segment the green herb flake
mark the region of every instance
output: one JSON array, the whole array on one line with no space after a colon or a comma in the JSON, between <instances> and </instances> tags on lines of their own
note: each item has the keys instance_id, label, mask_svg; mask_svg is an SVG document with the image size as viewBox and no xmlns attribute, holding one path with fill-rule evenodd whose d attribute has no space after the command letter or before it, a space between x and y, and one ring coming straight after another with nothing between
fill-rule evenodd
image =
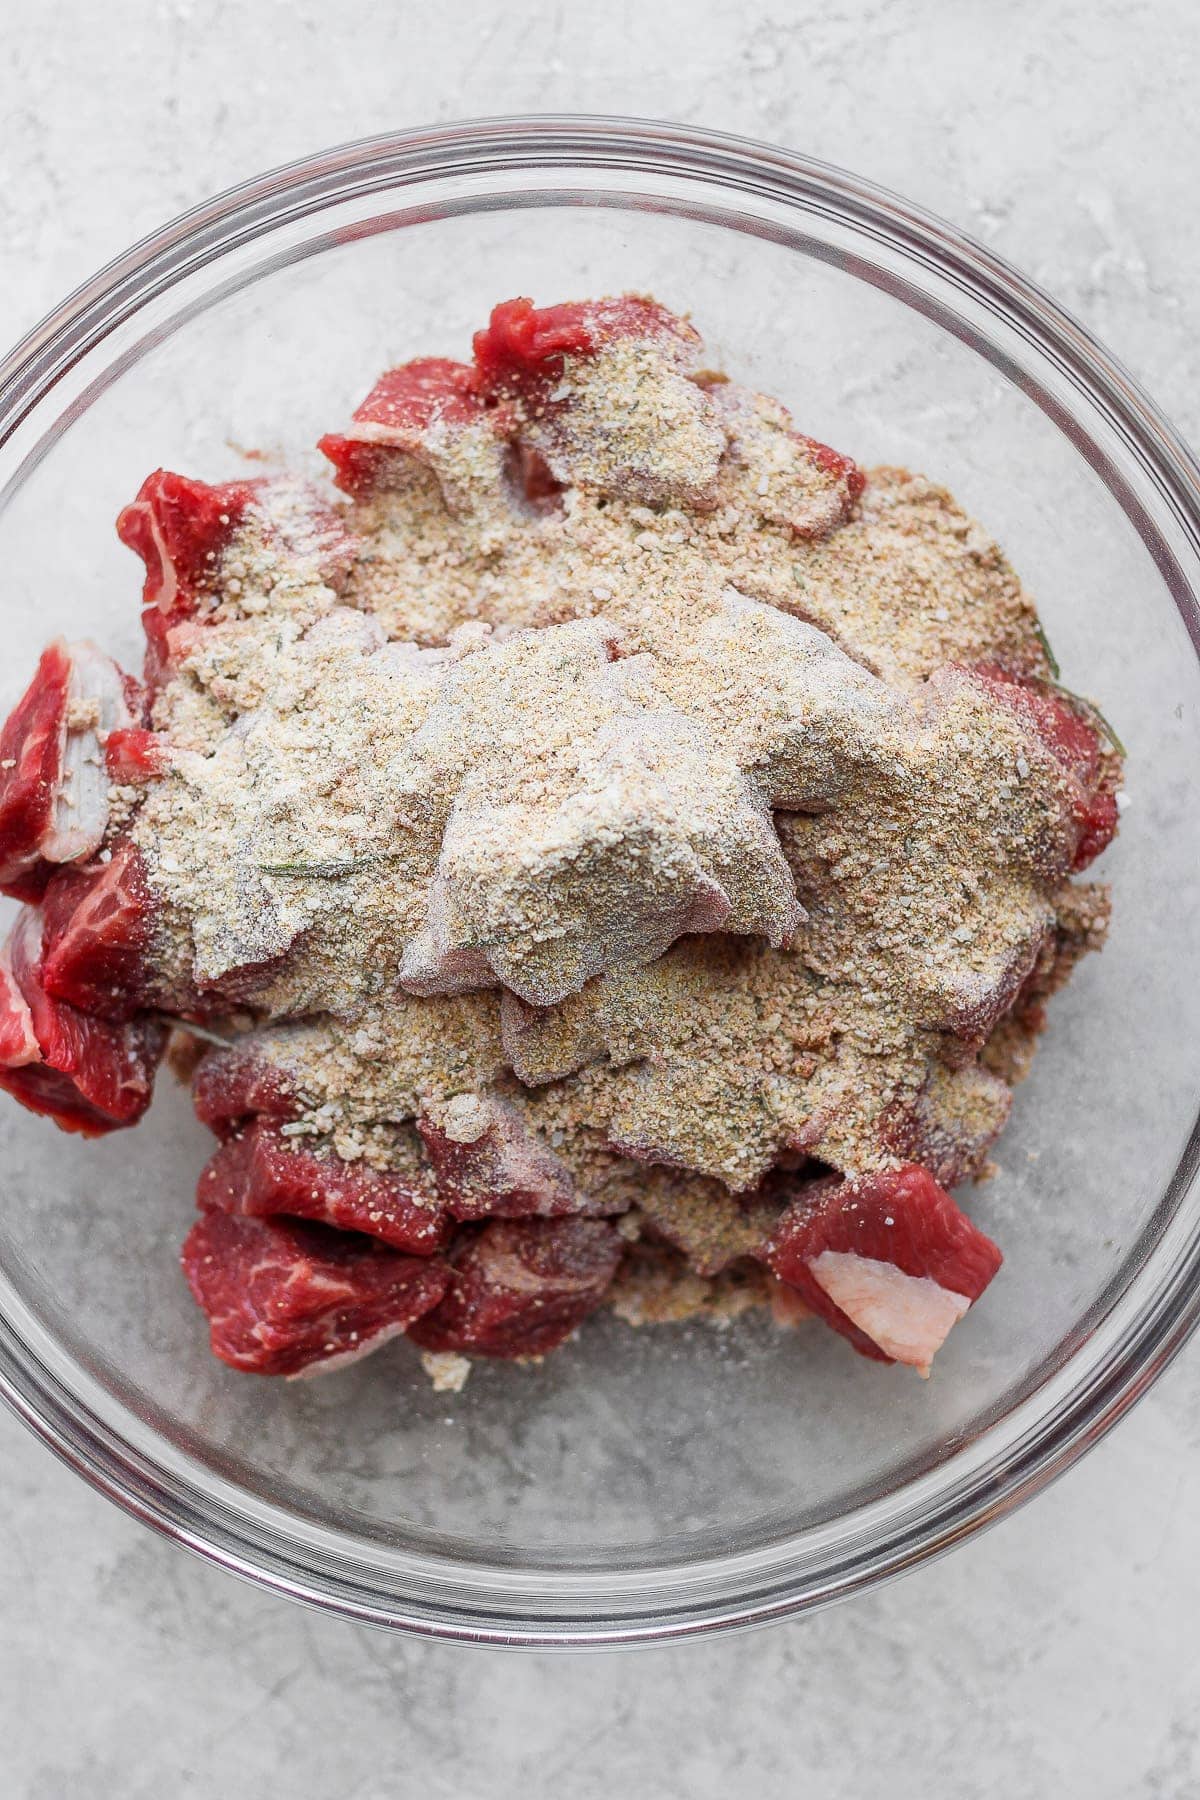
<instances>
[{"instance_id":1,"label":"green herb flake","mask_svg":"<svg viewBox=\"0 0 1200 1800\"><path fill-rule=\"evenodd\" d=\"M1053 679L1057 682L1061 673L1061 669L1040 619L1034 618L1034 629Z\"/></svg>"},{"instance_id":2,"label":"green herb flake","mask_svg":"<svg viewBox=\"0 0 1200 1800\"><path fill-rule=\"evenodd\" d=\"M400 859L396 853L372 853L357 858L311 862L292 862L261 864L257 865L261 873L283 878L341 879L383 862L393 862Z\"/></svg>"},{"instance_id":3,"label":"green herb flake","mask_svg":"<svg viewBox=\"0 0 1200 1800\"><path fill-rule=\"evenodd\" d=\"M1096 704L1089 700L1080 700L1086 711L1092 716L1113 749L1122 757L1127 756L1126 748L1114 728Z\"/></svg>"},{"instance_id":4,"label":"green herb flake","mask_svg":"<svg viewBox=\"0 0 1200 1800\"><path fill-rule=\"evenodd\" d=\"M1070 701L1092 721L1113 749L1123 758L1127 755L1126 748L1115 730L1095 702L1070 690L1057 681L1050 685L1066 699Z\"/></svg>"}]
</instances>

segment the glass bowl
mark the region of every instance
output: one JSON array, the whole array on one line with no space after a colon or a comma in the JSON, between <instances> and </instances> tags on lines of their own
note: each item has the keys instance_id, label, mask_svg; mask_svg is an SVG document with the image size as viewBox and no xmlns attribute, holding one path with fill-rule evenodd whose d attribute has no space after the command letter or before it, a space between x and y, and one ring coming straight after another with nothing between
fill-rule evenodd
<instances>
[{"instance_id":1,"label":"glass bowl","mask_svg":"<svg viewBox=\"0 0 1200 1800\"><path fill-rule=\"evenodd\" d=\"M479 1366L461 1396L435 1393L405 1344L324 1382L278 1384L233 1374L214 1361L176 1265L206 1140L169 1077L139 1134L85 1145L6 1104L0 1112L0 1380L9 1403L74 1467L129 1510L225 1567L287 1594L370 1622L467 1640L529 1645L628 1643L768 1620L850 1594L954 1545L1059 1474L1145 1390L1196 1323L1200 1252L1195 1115L1200 1076L1200 960L1197 953L1200 499L1196 465L1158 412L1090 336L1023 278L954 230L856 178L778 149L670 126L592 119L530 119L404 133L338 149L250 183L171 224L96 277L29 336L0 370L0 538L5 636L0 705L12 703L48 635L93 635L130 664L139 658L138 569L113 536L113 517L156 463L223 480L250 450L319 467L313 441L342 420L382 366L416 353L460 354L494 300L648 289L695 316L715 362L788 401L802 429L870 462L906 464L945 482L1003 543L1037 598L1069 684L1099 697L1129 746L1129 807L1104 871L1116 885L1112 942L1053 1004L1050 1029L973 1213L1008 1253L1004 1272L940 1357L931 1383L856 1359L831 1332L781 1332L765 1320L632 1331L605 1315L541 1367Z\"/></svg>"}]
</instances>

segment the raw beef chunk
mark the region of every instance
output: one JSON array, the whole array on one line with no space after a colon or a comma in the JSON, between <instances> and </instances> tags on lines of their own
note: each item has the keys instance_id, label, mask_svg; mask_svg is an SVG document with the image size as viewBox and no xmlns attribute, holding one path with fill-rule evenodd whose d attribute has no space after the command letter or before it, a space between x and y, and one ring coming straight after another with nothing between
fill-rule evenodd
<instances>
[{"instance_id":1,"label":"raw beef chunk","mask_svg":"<svg viewBox=\"0 0 1200 1800\"><path fill-rule=\"evenodd\" d=\"M192 1293L209 1320L213 1353L234 1368L264 1374L293 1376L313 1367L340 1365L373 1351L435 1305L448 1284L447 1272L439 1261L405 1256L358 1236L307 1223L234 1217L215 1210L205 1214L193 1228L184 1245L181 1262Z\"/></svg>"},{"instance_id":2,"label":"raw beef chunk","mask_svg":"<svg viewBox=\"0 0 1200 1800\"><path fill-rule=\"evenodd\" d=\"M621 1260L622 1242L614 1228L604 1220L576 1219L501 1221L490 1223L464 1243L451 1257L450 1286L443 1301L409 1333L424 1348L511 1358L544 1354L563 1342L602 1299Z\"/></svg>"},{"instance_id":3,"label":"raw beef chunk","mask_svg":"<svg viewBox=\"0 0 1200 1800\"><path fill-rule=\"evenodd\" d=\"M924 1375L953 1325L982 1293L1001 1265L1001 1252L957 1207L952 1199L919 1164L897 1170L813 1184L780 1220L763 1257L774 1273L797 1290L808 1305L864 1355L877 1360L909 1363Z\"/></svg>"}]
</instances>

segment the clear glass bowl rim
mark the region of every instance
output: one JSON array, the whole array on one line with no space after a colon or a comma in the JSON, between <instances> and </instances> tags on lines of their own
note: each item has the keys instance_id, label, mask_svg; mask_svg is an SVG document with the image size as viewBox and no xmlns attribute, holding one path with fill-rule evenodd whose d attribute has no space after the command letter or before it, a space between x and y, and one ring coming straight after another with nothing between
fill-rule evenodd
<instances>
[{"instance_id":1,"label":"clear glass bowl rim","mask_svg":"<svg viewBox=\"0 0 1200 1800\"><path fill-rule=\"evenodd\" d=\"M1135 1274L1082 1325L1070 1353L1036 1390L932 1472L848 1516L848 1529L826 1528L728 1556L628 1571L525 1570L398 1553L375 1558L215 1480L197 1481L175 1459L150 1457L128 1440L8 1310L0 1306L0 1398L72 1468L127 1511L228 1571L289 1597L368 1623L466 1642L535 1648L629 1645L769 1622L860 1592L948 1550L1041 1490L1105 1434L1164 1370L1200 1320L1200 1117L1144 1235ZM1169 423L1110 354L1036 285L957 229L870 182L804 155L739 137L654 121L584 116L528 116L405 130L343 145L264 174L182 215L117 258L49 314L0 364L0 448L72 368L156 296L232 249L340 201L401 188L409 205L423 183L509 172L570 171L581 190L619 191L622 172L698 182L752 213L754 197L844 222L947 281L1019 334L1055 373L1102 414L1153 489L1158 516L1200 559L1200 468ZM1168 552L1159 565L1200 655L1200 623L1190 585ZM1153 520L1122 499L1148 544L1162 545ZM1103 470L1118 499L1121 479Z\"/></svg>"}]
</instances>

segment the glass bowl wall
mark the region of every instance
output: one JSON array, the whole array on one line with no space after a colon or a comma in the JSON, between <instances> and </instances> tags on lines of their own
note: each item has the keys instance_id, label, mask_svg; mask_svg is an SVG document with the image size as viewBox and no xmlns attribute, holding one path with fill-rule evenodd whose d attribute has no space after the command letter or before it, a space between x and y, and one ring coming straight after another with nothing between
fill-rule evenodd
<instances>
[{"instance_id":1,"label":"glass bowl wall","mask_svg":"<svg viewBox=\"0 0 1200 1800\"><path fill-rule=\"evenodd\" d=\"M954 231L850 176L768 147L664 126L547 119L481 123L354 144L268 176L189 214L106 270L33 333L0 370L0 553L4 574L0 708L11 704L49 635L92 636L137 665L139 571L113 535L113 517L156 463L217 480L242 470L246 451L319 470L315 438L342 421L381 367L417 353L461 355L495 299L648 290L695 317L714 364L785 399L802 429L871 463L907 464L944 482L1002 543L1037 598L1068 684L1099 697L1129 748L1128 812L1101 873L1116 886L1113 939L1053 1004L1051 1028L998 1151L1000 1173L968 1203L1008 1256L1003 1274L939 1359L931 1384L858 1360L827 1332L780 1333L765 1321L633 1331L604 1316L541 1368L478 1367L462 1396L436 1394L403 1343L328 1381L285 1385L236 1376L213 1361L176 1264L207 1139L169 1078L140 1132L86 1145L7 1105L0 1112L0 1381L10 1401L59 1452L115 1498L196 1550L282 1591L384 1624L508 1644L628 1642L769 1618L844 1595L955 1543L1061 1470L1142 1391L1194 1323L1200 1242L1193 1177L1200 1045L1197 470L1161 418L1099 347L1030 284Z\"/></svg>"}]
</instances>

